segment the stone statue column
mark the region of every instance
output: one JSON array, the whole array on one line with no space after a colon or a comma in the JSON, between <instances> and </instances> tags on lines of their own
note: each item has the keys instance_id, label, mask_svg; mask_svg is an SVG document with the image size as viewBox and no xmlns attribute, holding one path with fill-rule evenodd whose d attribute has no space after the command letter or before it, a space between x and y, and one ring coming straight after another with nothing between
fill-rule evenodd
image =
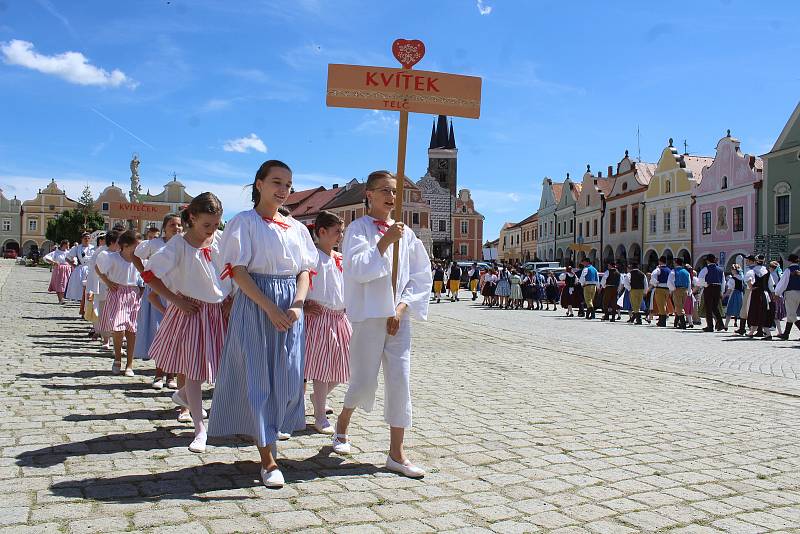
<instances>
[{"instance_id":1,"label":"stone statue column","mask_svg":"<svg viewBox=\"0 0 800 534\"><path fill-rule=\"evenodd\" d=\"M138 198L141 192L141 188L138 170L140 163L138 158L138 154L134 154L130 164L131 175L130 179L131 183L129 195L131 203L138 202Z\"/></svg>"}]
</instances>

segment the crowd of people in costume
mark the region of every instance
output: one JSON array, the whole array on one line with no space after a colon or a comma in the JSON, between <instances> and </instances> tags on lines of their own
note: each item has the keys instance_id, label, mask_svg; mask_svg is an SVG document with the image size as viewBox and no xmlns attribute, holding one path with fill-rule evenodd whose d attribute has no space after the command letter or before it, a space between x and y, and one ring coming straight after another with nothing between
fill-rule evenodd
<instances>
[{"instance_id":1,"label":"crowd of people in costume","mask_svg":"<svg viewBox=\"0 0 800 534\"><path fill-rule=\"evenodd\" d=\"M414 231L392 218L397 192L396 176L385 170L370 174L366 183L367 214L344 228L344 220L323 210L310 228L291 217L283 206L292 188L292 170L284 163L273 159L260 165L252 185L253 209L237 214L219 231L224 207L210 191L197 196L179 213L165 216L161 229L143 238L133 230L117 227L89 244L89 234L83 234L80 245L70 248L67 241L44 258L53 268L49 290L57 294L60 304L69 298L81 302L81 315L93 324L91 335L114 347L112 374L133 377L135 359L152 360L156 367L153 389L174 389L171 398L178 408L178 420L194 424L194 436L188 446L191 452L204 453L209 436L249 435L259 452L262 482L268 487L282 487L285 479L278 465L277 443L306 428L305 398L309 387L315 431L327 436L335 454L351 454L348 426L356 408L372 411L378 384L378 374L383 367L385 387L384 418L390 429L390 443L385 465L387 469L415 479L426 473L407 458L403 436L412 423L410 384L411 319L426 320L432 279L429 256ZM348 384L336 423L329 422L328 396L340 384ZM202 385L214 384L210 415L203 408ZM392 258L396 247L400 258L394 274Z\"/></svg>"},{"instance_id":2,"label":"crowd of people in costume","mask_svg":"<svg viewBox=\"0 0 800 534\"><path fill-rule=\"evenodd\" d=\"M678 257L671 268L667 263L667 258L662 256L654 270L642 270L635 262L627 262L621 271L613 261L608 263L604 272L599 272L587 257L577 267L570 263L559 273L546 269L538 271L503 265L481 270L475 262L468 272L472 299L476 301L478 293L484 297L480 305L499 309L558 310L557 303L569 317L597 318L600 310L600 320L613 322L622 320L621 312L628 312L627 322L640 325L644 322L667 328L669 316L673 317L672 328L684 329L702 326L701 318L706 319L705 332L728 331L732 320L736 334L767 340L779 339L788 340L793 327L800 329L798 309L800 305L800 259L795 253L788 256L788 265L784 270L777 261L767 262L764 255L751 255L745 257L744 267L734 263L726 273L718 264L715 255L706 255L703 268L698 272ZM463 269L453 262L449 267L433 261L432 270L434 279L432 301L440 302L445 287L442 280L449 280L446 298L457 301Z\"/></svg>"}]
</instances>

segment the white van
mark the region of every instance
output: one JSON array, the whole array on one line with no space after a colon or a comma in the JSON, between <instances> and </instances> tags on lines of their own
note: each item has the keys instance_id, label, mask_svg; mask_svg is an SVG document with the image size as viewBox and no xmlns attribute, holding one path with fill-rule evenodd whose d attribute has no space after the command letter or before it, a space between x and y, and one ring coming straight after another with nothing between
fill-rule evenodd
<instances>
[{"instance_id":1,"label":"white van","mask_svg":"<svg viewBox=\"0 0 800 534\"><path fill-rule=\"evenodd\" d=\"M559 262L543 262L527 262L522 265L522 268L526 270L533 270L538 272L540 271L554 269L558 268L561 266Z\"/></svg>"}]
</instances>

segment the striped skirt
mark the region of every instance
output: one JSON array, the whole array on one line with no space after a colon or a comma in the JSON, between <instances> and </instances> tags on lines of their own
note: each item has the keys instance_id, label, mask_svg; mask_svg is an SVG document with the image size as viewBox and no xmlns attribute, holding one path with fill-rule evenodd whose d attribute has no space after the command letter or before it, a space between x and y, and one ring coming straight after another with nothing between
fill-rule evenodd
<instances>
[{"instance_id":1,"label":"striped skirt","mask_svg":"<svg viewBox=\"0 0 800 534\"><path fill-rule=\"evenodd\" d=\"M82 299L84 290L84 283L88 276L88 265L79 265L73 269L70 275L65 296L67 299L79 301Z\"/></svg>"},{"instance_id":2,"label":"striped skirt","mask_svg":"<svg viewBox=\"0 0 800 534\"><path fill-rule=\"evenodd\" d=\"M208 430L208 436L250 435L258 446L263 447L275 442L278 431L289 433L305 428L305 411L303 393L304 356L305 348L304 323L302 316L286 333L277 331L264 311L240 290L236 295L232 308L222 353L213 399L214 408L211 413ZM286 310L292 303L296 293L296 276L279 276L251 273L250 275L260 290L280 308Z\"/></svg>"},{"instance_id":3,"label":"striped skirt","mask_svg":"<svg viewBox=\"0 0 800 534\"><path fill-rule=\"evenodd\" d=\"M306 331L305 356L305 379L310 380L316 380L327 382L345 383L349 381L349 345L352 332L352 328L344 310L337 311L322 307L322 312L318 314L305 316Z\"/></svg>"},{"instance_id":4,"label":"striped skirt","mask_svg":"<svg viewBox=\"0 0 800 534\"><path fill-rule=\"evenodd\" d=\"M120 286L114 291L109 290L107 296L100 318L99 325L100 332L119 332L126 331L135 333L137 326L137 317L140 304L140 298L138 286Z\"/></svg>"},{"instance_id":5,"label":"striped skirt","mask_svg":"<svg viewBox=\"0 0 800 534\"><path fill-rule=\"evenodd\" d=\"M141 304L137 318L137 336L133 354L135 358L146 360L150 358L149 351L156 336L156 333L163 318L163 314L157 309L152 304L148 298L152 291L151 286L146 286L141 300ZM160 300L164 303L164 299Z\"/></svg>"},{"instance_id":6,"label":"striped skirt","mask_svg":"<svg viewBox=\"0 0 800 534\"><path fill-rule=\"evenodd\" d=\"M171 303L168 307L149 350L149 355L160 369L167 373L182 373L189 379L213 383L217 373L225 335L226 323L223 316L222 303L209 303L194 299L188 299L200 305L199 312L190 315L185 313Z\"/></svg>"},{"instance_id":7,"label":"striped skirt","mask_svg":"<svg viewBox=\"0 0 800 534\"><path fill-rule=\"evenodd\" d=\"M71 264L55 264L53 268L49 285L48 292L65 293L72 270Z\"/></svg>"}]
</instances>

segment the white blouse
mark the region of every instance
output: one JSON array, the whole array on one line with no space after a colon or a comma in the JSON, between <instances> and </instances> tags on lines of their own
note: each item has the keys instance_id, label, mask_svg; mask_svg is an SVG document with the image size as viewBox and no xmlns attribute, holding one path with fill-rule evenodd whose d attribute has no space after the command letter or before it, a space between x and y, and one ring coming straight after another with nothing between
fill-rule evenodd
<instances>
[{"instance_id":1,"label":"white blouse","mask_svg":"<svg viewBox=\"0 0 800 534\"><path fill-rule=\"evenodd\" d=\"M91 245L85 247L79 244L69 250L66 255L68 259L76 259L79 265L88 265L90 259L94 252L95 247Z\"/></svg>"},{"instance_id":2,"label":"white blouse","mask_svg":"<svg viewBox=\"0 0 800 534\"><path fill-rule=\"evenodd\" d=\"M159 250L150 257L145 274L146 280L148 271L160 279L172 292L209 303L220 303L231 293L231 278L219 279L223 269L223 264L220 249L221 232L217 231L208 247L196 248L191 245L181 236L174 236Z\"/></svg>"},{"instance_id":3,"label":"white blouse","mask_svg":"<svg viewBox=\"0 0 800 534\"><path fill-rule=\"evenodd\" d=\"M300 272L314 268L318 260L318 253L308 229L303 224L291 217L286 217L286 229L276 222L264 221L255 210L251 209L238 214L227 223L220 245L224 265L237 266L245 266L248 272L261 274L297 276Z\"/></svg>"},{"instance_id":4,"label":"white blouse","mask_svg":"<svg viewBox=\"0 0 800 534\"><path fill-rule=\"evenodd\" d=\"M89 270L86 281L86 290L96 294L99 293L101 281L95 270L96 262L100 254L107 250L107 246L103 245L96 248L88 263Z\"/></svg>"},{"instance_id":5,"label":"white blouse","mask_svg":"<svg viewBox=\"0 0 800 534\"><path fill-rule=\"evenodd\" d=\"M340 253L333 251L333 257L319 250L319 260L313 272L311 272L311 287L307 296L307 300L312 300L329 309L338 311L345 309L344 300L344 281L342 269L342 264L343 260Z\"/></svg>"},{"instance_id":6,"label":"white blouse","mask_svg":"<svg viewBox=\"0 0 800 534\"><path fill-rule=\"evenodd\" d=\"M397 287L397 295L392 294L392 264L394 244L388 247L382 256L377 245L382 236L381 229L372 217L364 216L348 224L342 246L344 278L344 300L348 316L353 323L372 318L386 318L395 316L396 305L403 301L408 307L408 316L420 320L427 320L430 291L432 282L429 257L422 243L407 225L400 241Z\"/></svg>"},{"instance_id":7,"label":"white blouse","mask_svg":"<svg viewBox=\"0 0 800 534\"><path fill-rule=\"evenodd\" d=\"M44 260L59 264L73 264L67 257L67 253L70 251L60 250L62 249L57 249L53 251L44 256Z\"/></svg>"},{"instance_id":8,"label":"white blouse","mask_svg":"<svg viewBox=\"0 0 800 534\"><path fill-rule=\"evenodd\" d=\"M141 279L138 271L133 263L126 260L117 252L109 253L107 250L106 253L99 256L96 261L97 268L114 283L126 286L135 286L140 285Z\"/></svg>"},{"instance_id":9,"label":"white blouse","mask_svg":"<svg viewBox=\"0 0 800 534\"><path fill-rule=\"evenodd\" d=\"M134 254L135 255L142 260L143 265L147 268L147 262L151 256L166 245L168 243L163 238L159 237L154 239L141 241L135 249Z\"/></svg>"}]
</instances>

